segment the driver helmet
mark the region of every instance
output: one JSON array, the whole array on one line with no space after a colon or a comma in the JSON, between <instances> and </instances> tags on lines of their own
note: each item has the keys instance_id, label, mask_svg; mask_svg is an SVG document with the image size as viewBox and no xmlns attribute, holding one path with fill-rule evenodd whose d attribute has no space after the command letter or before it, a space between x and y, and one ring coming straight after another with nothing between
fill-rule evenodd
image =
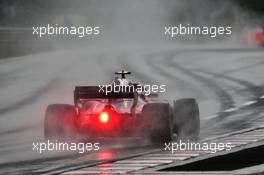
<instances>
[{"instance_id":1,"label":"driver helmet","mask_svg":"<svg viewBox=\"0 0 264 175\"><path fill-rule=\"evenodd\" d=\"M126 78L117 78L116 76L115 80L115 84L122 86L129 86L130 83L129 82Z\"/></svg>"}]
</instances>

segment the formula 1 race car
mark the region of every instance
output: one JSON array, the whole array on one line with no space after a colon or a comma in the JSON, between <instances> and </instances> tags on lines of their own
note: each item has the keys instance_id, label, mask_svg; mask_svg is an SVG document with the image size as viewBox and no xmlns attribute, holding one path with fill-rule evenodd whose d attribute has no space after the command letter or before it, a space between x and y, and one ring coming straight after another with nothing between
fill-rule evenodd
<instances>
[{"instance_id":1,"label":"formula 1 race car","mask_svg":"<svg viewBox=\"0 0 264 175\"><path fill-rule=\"evenodd\" d=\"M113 84L117 84L122 87L122 91L110 91L112 86L76 86L74 92L74 105L66 104L52 104L47 107L45 115L44 130L45 139L54 140L61 140L65 141L74 139L78 134L82 135L86 135L88 139L94 140L103 137L140 137L152 139L151 141L159 143L176 139L187 140L197 140L199 136L200 124L198 104L195 99L190 98L186 99L181 99L173 102L171 106L168 101L158 99L158 94L146 94L135 91L133 87L137 87L140 85L131 83L124 77L131 72L123 71L114 73L122 76L116 79ZM104 93L108 90L108 94Z\"/></svg>"}]
</instances>

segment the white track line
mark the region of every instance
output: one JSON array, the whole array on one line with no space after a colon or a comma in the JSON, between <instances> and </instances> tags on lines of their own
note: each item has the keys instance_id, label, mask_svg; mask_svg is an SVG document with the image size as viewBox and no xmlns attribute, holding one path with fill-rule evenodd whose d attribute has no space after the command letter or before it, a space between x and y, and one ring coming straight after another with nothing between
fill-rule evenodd
<instances>
[{"instance_id":1,"label":"white track line","mask_svg":"<svg viewBox=\"0 0 264 175\"><path fill-rule=\"evenodd\" d=\"M147 160L184 160L188 158L189 157L143 157L140 159L138 158L134 158L133 160L143 160L141 159Z\"/></svg>"},{"instance_id":2,"label":"white track line","mask_svg":"<svg viewBox=\"0 0 264 175\"><path fill-rule=\"evenodd\" d=\"M251 101L249 101L241 105L244 106L249 106L258 102L255 100Z\"/></svg>"},{"instance_id":3,"label":"white track line","mask_svg":"<svg viewBox=\"0 0 264 175\"><path fill-rule=\"evenodd\" d=\"M222 112L233 112L239 109L236 107L232 107L234 108L227 109Z\"/></svg>"},{"instance_id":4,"label":"white track line","mask_svg":"<svg viewBox=\"0 0 264 175\"><path fill-rule=\"evenodd\" d=\"M144 166L137 167L121 166L117 167L119 166L114 166L116 167L91 167L87 168L87 170L96 171L108 171L121 170L121 171L125 170L129 171L134 170L138 170L144 168Z\"/></svg>"},{"instance_id":5,"label":"white track line","mask_svg":"<svg viewBox=\"0 0 264 175\"><path fill-rule=\"evenodd\" d=\"M141 166L145 167L150 165L151 166L155 166L159 164L141 164L143 163L137 164L135 163L131 164L133 163L128 164L124 164L114 163L109 163L105 164L98 165L95 167L121 167L119 166L126 167L141 167Z\"/></svg>"},{"instance_id":6,"label":"white track line","mask_svg":"<svg viewBox=\"0 0 264 175\"><path fill-rule=\"evenodd\" d=\"M151 167L159 165L160 164L154 163L147 163L149 164L141 163L132 163L126 164L128 163L114 163L111 165L116 166L125 166L130 167L139 166L143 166L144 168L149 167Z\"/></svg>"},{"instance_id":7,"label":"white track line","mask_svg":"<svg viewBox=\"0 0 264 175\"><path fill-rule=\"evenodd\" d=\"M129 163L127 164L132 163L143 163L147 164L150 163L151 164L156 163L160 164L165 163L170 163L173 161L171 160L135 160L131 159L129 160L125 160L117 161L117 163Z\"/></svg>"},{"instance_id":8,"label":"white track line","mask_svg":"<svg viewBox=\"0 0 264 175\"><path fill-rule=\"evenodd\" d=\"M258 139L260 136L246 135L245 136L244 134L243 139L247 140L247 139L251 140L252 139ZM241 137L236 136L233 138L238 139Z\"/></svg>"},{"instance_id":9,"label":"white track line","mask_svg":"<svg viewBox=\"0 0 264 175\"><path fill-rule=\"evenodd\" d=\"M127 170L108 170L104 171L98 170L99 171L95 170L87 170L81 173L79 173L80 175L95 174L124 174L130 172ZM132 171L134 170L129 170ZM69 175L71 175L70 173Z\"/></svg>"},{"instance_id":10,"label":"white track line","mask_svg":"<svg viewBox=\"0 0 264 175\"><path fill-rule=\"evenodd\" d=\"M254 142L259 140L257 139L246 139L240 138L242 139L234 138L235 139L229 138L231 139L225 139L221 141L226 142L232 142L230 143L235 142Z\"/></svg>"},{"instance_id":11,"label":"white track line","mask_svg":"<svg viewBox=\"0 0 264 175\"><path fill-rule=\"evenodd\" d=\"M118 171L119 170L113 171L102 171L90 170L92 171L88 170L78 170L76 171L72 171L64 173L62 174L65 175L78 175L93 174L103 174L110 173L121 174L129 172L124 170L120 170Z\"/></svg>"},{"instance_id":12,"label":"white track line","mask_svg":"<svg viewBox=\"0 0 264 175\"><path fill-rule=\"evenodd\" d=\"M205 117L204 117L201 119L208 120L215 118L220 116L217 114L214 115L212 115Z\"/></svg>"},{"instance_id":13,"label":"white track line","mask_svg":"<svg viewBox=\"0 0 264 175\"><path fill-rule=\"evenodd\" d=\"M173 153L172 155L171 151L168 155L167 153L165 154L156 154L158 153L154 154L150 154L143 157L152 157L152 156L156 157L160 156L159 157L163 156L170 157L176 157L174 156L183 157L191 157L200 155L197 153L190 153L192 154L184 153Z\"/></svg>"}]
</instances>

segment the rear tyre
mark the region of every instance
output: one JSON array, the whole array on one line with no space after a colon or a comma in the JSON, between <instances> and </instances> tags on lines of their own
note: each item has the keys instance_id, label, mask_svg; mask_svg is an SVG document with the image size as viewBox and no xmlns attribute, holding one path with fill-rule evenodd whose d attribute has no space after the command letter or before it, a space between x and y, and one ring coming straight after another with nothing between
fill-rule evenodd
<instances>
[{"instance_id":1,"label":"rear tyre","mask_svg":"<svg viewBox=\"0 0 264 175\"><path fill-rule=\"evenodd\" d=\"M183 140L188 141L186 140L192 141L196 141L199 139L200 127L199 107L195 99L189 98L191 99L182 99L175 101L174 100L173 113L173 132L177 134L177 139L179 140Z\"/></svg>"},{"instance_id":2,"label":"rear tyre","mask_svg":"<svg viewBox=\"0 0 264 175\"><path fill-rule=\"evenodd\" d=\"M75 126L76 112L74 106L66 104L52 104L47 107L45 115L44 126L44 135L46 140L70 141L74 140L76 135L76 124Z\"/></svg>"},{"instance_id":3,"label":"rear tyre","mask_svg":"<svg viewBox=\"0 0 264 175\"><path fill-rule=\"evenodd\" d=\"M170 141L172 136L171 131L170 120L172 112L171 111L169 104L158 103L155 103L151 104L146 104L143 108L144 125L143 127L145 131L149 135L152 142L157 143L162 143Z\"/></svg>"}]
</instances>

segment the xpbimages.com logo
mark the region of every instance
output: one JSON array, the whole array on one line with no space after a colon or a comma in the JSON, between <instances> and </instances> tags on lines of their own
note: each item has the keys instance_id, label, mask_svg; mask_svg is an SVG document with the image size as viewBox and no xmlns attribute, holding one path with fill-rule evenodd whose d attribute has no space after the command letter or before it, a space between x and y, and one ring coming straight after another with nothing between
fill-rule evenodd
<instances>
[{"instance_id":1,"label":"xpbimages.com logo","mask_svg":"<svg viewBox=\"0 0 264 175\"><path fill-rule=\"evenodd\" d=\"M67 35L76 36L80 38L87 37L85 36L92 35L99 35L100 33L100 27L98 26L58 26L57 24L53 25L48 24L45 26L33 26L32 29L32 34L37 36L40 37L48 36L61 35Z\"/></svg>"},{"instance_id":2,"label":"xpbimages.com logo","mask_svg":"<svg viewBox=\"0 0 264 175\"><path fill-rule=\"evenodd\" d=\"M219 142L220 143L212 142L199 142L181 141L181 140L178 142L172 142L164 143L164 151L170 151L172 154L178 151L207 151L211 153L216 153L217 151L221 151L225 150L230 151L232 148L232 144L228 142L227 143L223 143Z\"/></svg>"},{"instance_id":3,"label":"xpbimages.com logo","mask_svg":"<svg viewBox=\"0 0 264 175\"><path fill-rule=\"evenodd\" d=\"M147 96L153 93L162 93L166 92L166 85L163 84L159 85L154 85L156 84L150 85L142 85L136 84L138 85L133 84L129 85L121 85L117 84L114 82L113 84L103 85L99 85L99 93L101 93L107 95L113 92L116 93L132 93L136 92L140 94L143 94Z\"/></svg>"},{"instance_id":4,"label":"xpbimages.com logo","mask_svg":"<svg viewBox=\"0 0 264 175\"><path fill-rule=\"evenodd\" d=\"M88 151L98 151L100 148L100 143L85 143L81 142L77 143L73 142L67 143L69 142L59 142L58 140L54 141L47 140L46 142L33 142L32 145L32 150L41 154L44 152L49 151L74 151L80 153L84 153Z\"/></svg>"}]
</instances>

